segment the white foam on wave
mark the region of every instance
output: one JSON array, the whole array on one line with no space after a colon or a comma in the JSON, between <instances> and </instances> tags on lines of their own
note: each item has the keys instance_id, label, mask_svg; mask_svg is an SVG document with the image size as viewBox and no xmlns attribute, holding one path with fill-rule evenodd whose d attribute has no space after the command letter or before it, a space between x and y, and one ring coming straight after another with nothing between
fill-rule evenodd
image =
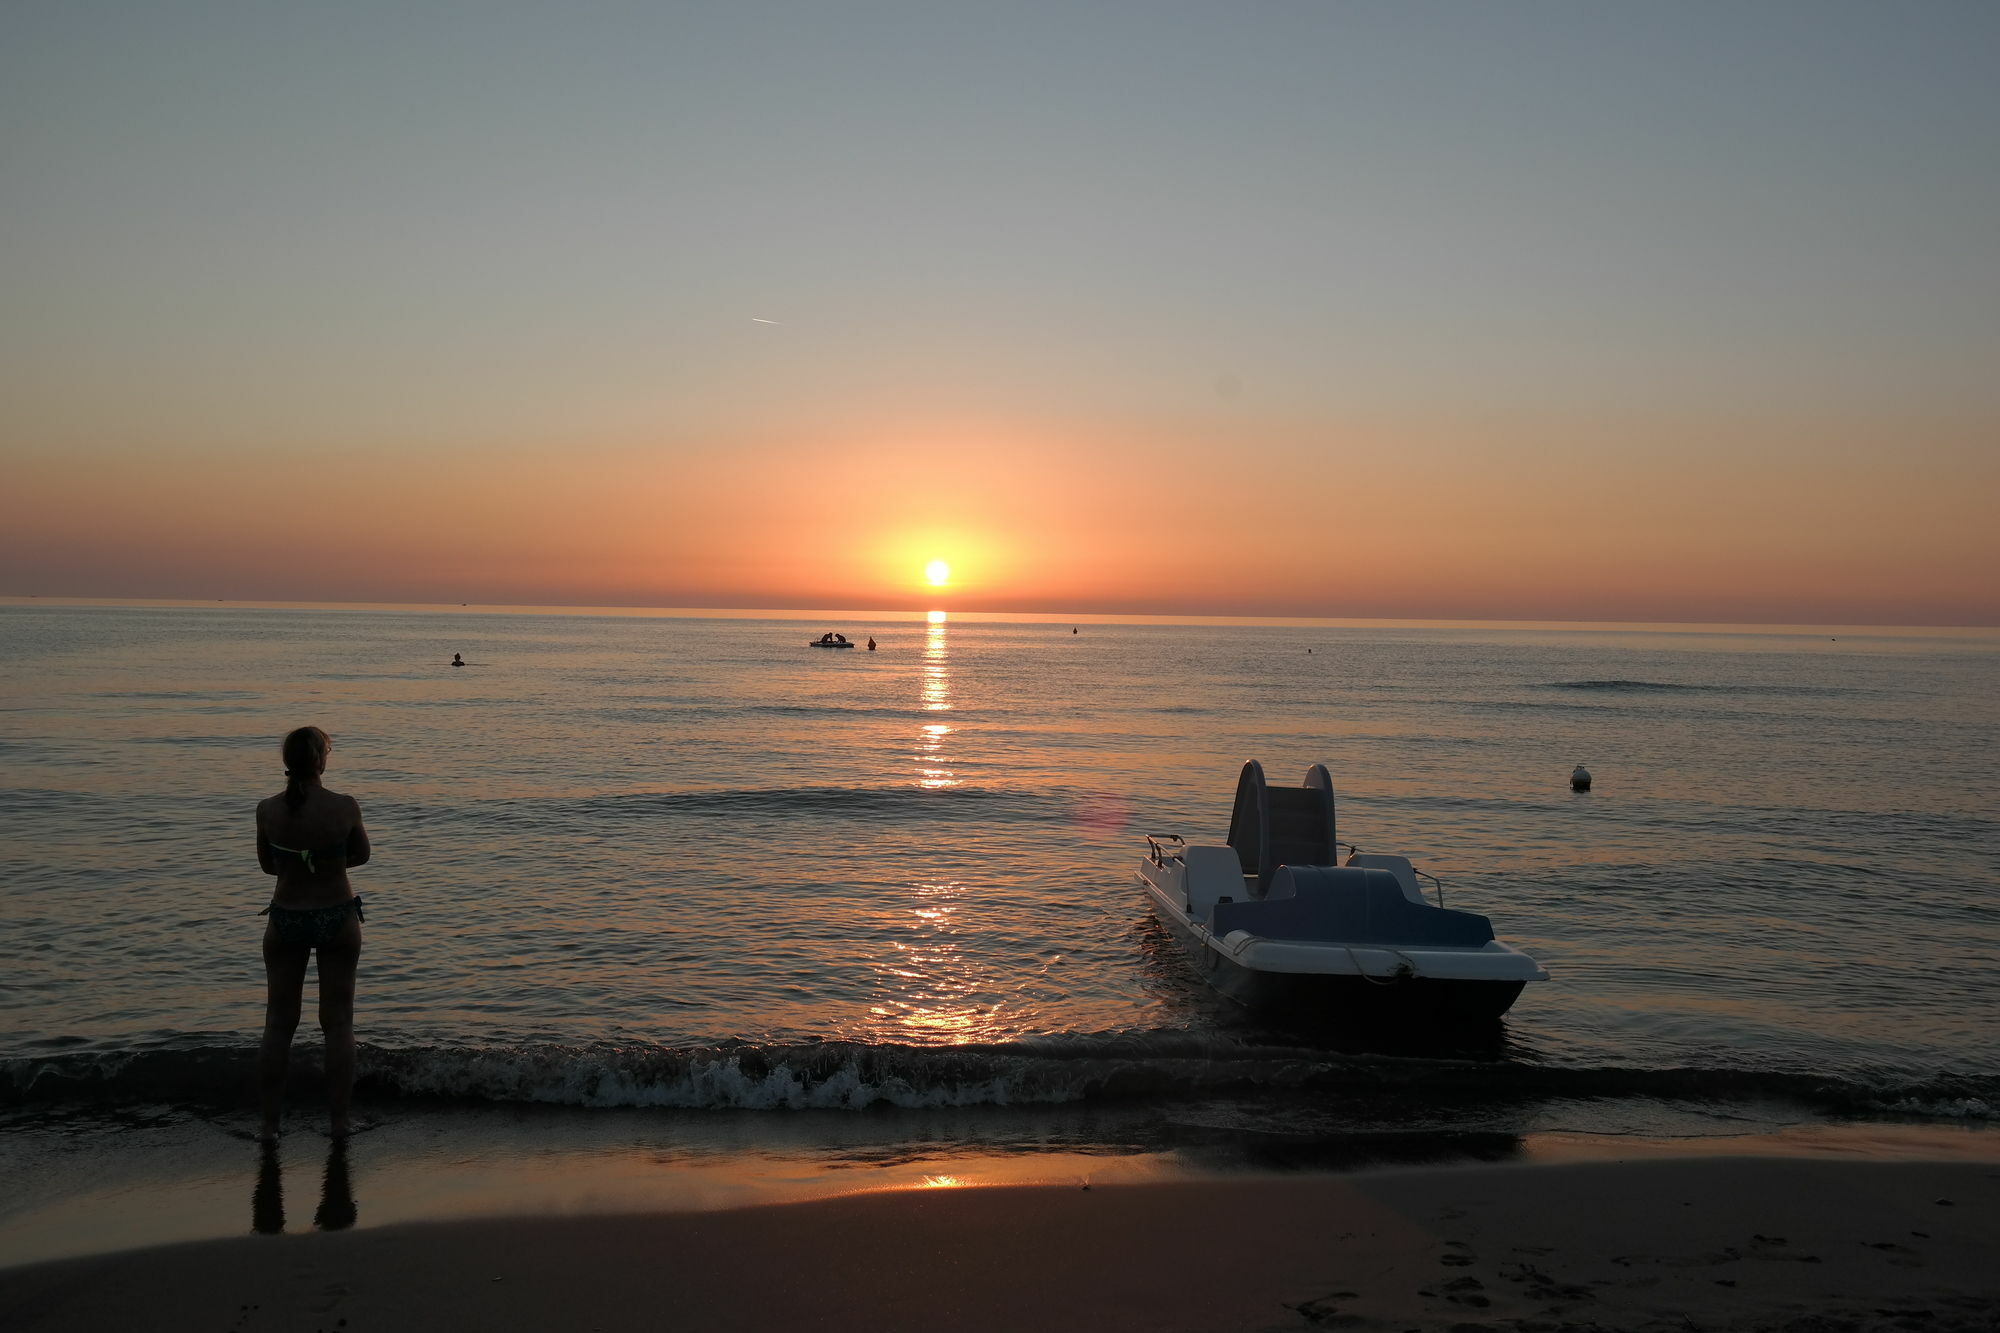
<instances>
[{"instance_id":1,"label":"white foam on wave","mask_svg":"<svg viewBox=\"0 0 2000 1333\"><path fill-rule=\"evenodd\" d=\"M1989 1120L2000 1118L1993 1103L1978 1097L1954 1097L1936 1098L1907 1097L1898 1099L1885 1099L1875 1104L1879 1110L1890 1115L1934 1119Z\"/></svg>"},{"instance_id":2,"label":"white foam on wave","mask_svg":"<svg viewBox=\"0 0 2000 1333\"><path fill-rule=\"evenodd\" d=\"M832 1065L815 1059L752 1058L748 1069L741 1054L683 1055L652 1052L581 1053L571 1050L435 1051L363 1062L362 1074L384 1077L405 1095L534 1102L596 1108L856 1110L883 1104L909 1109L1066 1102L1085 1098L1103 1070L1068 1070L1075 1078L1032 1078L1025 1087L1012 1070L997 1069L971 1078L922 1078L923 1071L865 1070L873 1061L854 1051Z\"/></svg>"},{"instance_id":3,"label":"white foam on wave","mask_svg":"<svg viewBox=\"0 0 2000 1333\"><path fill-rule=\"evenodd\" d=\"M607 1108L786 1110L941 1109L1141 1100L1179 1102L1240 1091L1322 1091L1342 1097L1413 1099L1430 1106L1578 1098L1669 1098L1724 1105L1734 1100L1780 1099L1838 1114L1981 1123L2000 1119L1992 1078L1971 1076L1917 1082L1885 1076L1860 1081L1794 1072L1712 1068L1574 1067L1353 1053L1253 1044L1173 1033L1106 1033L957 1048L834 1042L767 1045L733 1042L691 1048L627 1043L361 1047L362 1096ZM254 1077L255 1047L227 1042L182 1048L76 1052L0 1061L0 1106L177 1103L227 1105L241 1100Z\"/></svg>"},{"instance_id":4,"label":"white foam on wave","mask_svg":"<svg viewBox=\"0 0 2000 1333\"><path fill-rule=\"evenodd\" d=\"M360 1072L365 1080L403 1095L605 1107L649 1107L691 1109L861 1109L873 1106L924 1108L1056 1104L1108 1097L1187 1096L1226 1088L1303 1086L1342 1060L1327 1053L1162 1033L1080 1035L987 1047L923 1047L829 1042L800 1045L673 1048L642 1045L370 1048L361 1051Z\"/></svg>"}]
</instances>

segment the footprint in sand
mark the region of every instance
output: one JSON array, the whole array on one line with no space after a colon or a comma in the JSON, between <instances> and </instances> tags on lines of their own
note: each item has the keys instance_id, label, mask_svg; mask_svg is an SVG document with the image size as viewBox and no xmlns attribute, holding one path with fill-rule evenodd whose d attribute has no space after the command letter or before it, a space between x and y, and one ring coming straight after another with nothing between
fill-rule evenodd
<instances>
[{"instance_id":1,"label":"footprint in sand","mask_svg":"<svg viewBox=\"0 0 2000 1333\"><path fill-rule=\"evenodd\" d=\"M1337 1301L1358 1299L1358 1293L1350 1291L1340 1291L1300 1303L1292 1308L1312 1325L1324 1327L1334 1327L1364 1322L1364 1317L1353 1313L1345 1313L1340 1310Z\"/></svg>"},{"instance_id":2,"label":"footprint in sand","mask_svg":"<svg viewBox=\"0 0 2000 1333\"><path fill-rule=\"evenodd\" d=\"M1502 1271L1502 1278L1523 1285L1524 1295L1541 1300L1586 1300L1595 1298L1595 1294L1587 1287L1562 1283L1551 1275L1530 1264L1515 1264L1513 1273Z\"/></svg>"},{"instance_id":3,"label":"footprint in sand","mask_svg":"<svg viewBox=\"0 0 2000 1333\"><path fill-rule=\"evenodd\" d=\"M1792 1253L1778 1254L1770 1251L1788 1246L1787 1238L1756 1233L1752 1237L1749 1258L1774 1261L1780 1260L1819 1265L1822 1261L1818 1255ZM1733 1251L1724 1250L1731 1259L1737 1257Z\"/></svg>"},{"instance_id":4,"label":"footprint in sand","mask_svg":"<svg viewBox=\"0 0 2000 1333\"><path fill-rule=\"evenodd\" d=\"M1476 1277L1464 1276L1439 1285L1440 1289L1451 1302L1481 1309L1491 1305L1490 1299L1483 1294L1483 1284Z\"/></svg>"}]
</instances>

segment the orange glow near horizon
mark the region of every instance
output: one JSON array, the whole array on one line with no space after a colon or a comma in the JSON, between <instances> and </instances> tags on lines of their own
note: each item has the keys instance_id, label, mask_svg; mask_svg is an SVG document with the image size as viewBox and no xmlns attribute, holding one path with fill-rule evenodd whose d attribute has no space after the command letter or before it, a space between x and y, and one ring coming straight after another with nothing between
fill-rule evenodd
<instances>
[{"instance_id":1,"label":"orange glow near horizon","mask_svg":"<svg viewBox=\"0 0 2000 1333\"><path fill-rule=\"evenodd\" d=\"M861 429L787 434L698 455L633 444L579 442L574 451L348 449L316 484L307 516L295 480L315 467L312 447L282 466L223 447L158 454L114 448L40 452L21 461L0 499L0 594L678 607L798 607L1174 615L1952 625L2000 622L1990 578L1995 548L1989 506L2000 463L1956 436L1938 440L1933 474L1882 460L1869 446L1885 427L1831 422L1456 422L1410 420L1245 429L1222 467L1202 430L1067 429L1040 422L959 433L945 453L910 442L946 433L929 424L872 444ZM336 515L339 561L272 558L313 546L324 515ZM1172 477L1174 484L1135 488L1132 476ZM1273 504L1271 476L1286 478L1287 500Z\"/></svg>"}]
</instances>

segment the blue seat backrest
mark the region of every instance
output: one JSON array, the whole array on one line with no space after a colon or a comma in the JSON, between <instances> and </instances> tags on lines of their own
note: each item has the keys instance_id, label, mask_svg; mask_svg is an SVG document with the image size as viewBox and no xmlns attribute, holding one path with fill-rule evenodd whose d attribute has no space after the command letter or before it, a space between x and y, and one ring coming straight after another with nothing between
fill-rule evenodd
<instances>
[{"instance_id":1,"label":"blue seat backrest","mask_svg":"<svg viewBox=\"0 0 2000 1333\"><path fill-rule=\"evenodd\" d=\"M1284 867L1278 875L1291 878L1292 895L1252 901L1215 903L1209 926L1217 937L1239 930L1274 939L1378 945L1478 947L1496 938L1485 916L1410 902L1393 875L1383 870L1318 867Z\"/></svg>"}]
</instances>

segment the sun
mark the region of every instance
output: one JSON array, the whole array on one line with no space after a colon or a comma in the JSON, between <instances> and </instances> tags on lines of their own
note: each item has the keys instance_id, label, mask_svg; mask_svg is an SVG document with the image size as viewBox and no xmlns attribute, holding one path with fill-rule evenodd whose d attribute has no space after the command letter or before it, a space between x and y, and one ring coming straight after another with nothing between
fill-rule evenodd
<instances>
[{"instance_id":1,"label":"sun","mask_svg":"<svg viewBox=\"0 0 2000 1333\"><path fill-rule=\"evenodd\" d=\"M934 559L925 566L924 574L929 584L934 587L941 587L949 583L951 572L949 564L942 559Z\"/></svg>"}]
</instances>

